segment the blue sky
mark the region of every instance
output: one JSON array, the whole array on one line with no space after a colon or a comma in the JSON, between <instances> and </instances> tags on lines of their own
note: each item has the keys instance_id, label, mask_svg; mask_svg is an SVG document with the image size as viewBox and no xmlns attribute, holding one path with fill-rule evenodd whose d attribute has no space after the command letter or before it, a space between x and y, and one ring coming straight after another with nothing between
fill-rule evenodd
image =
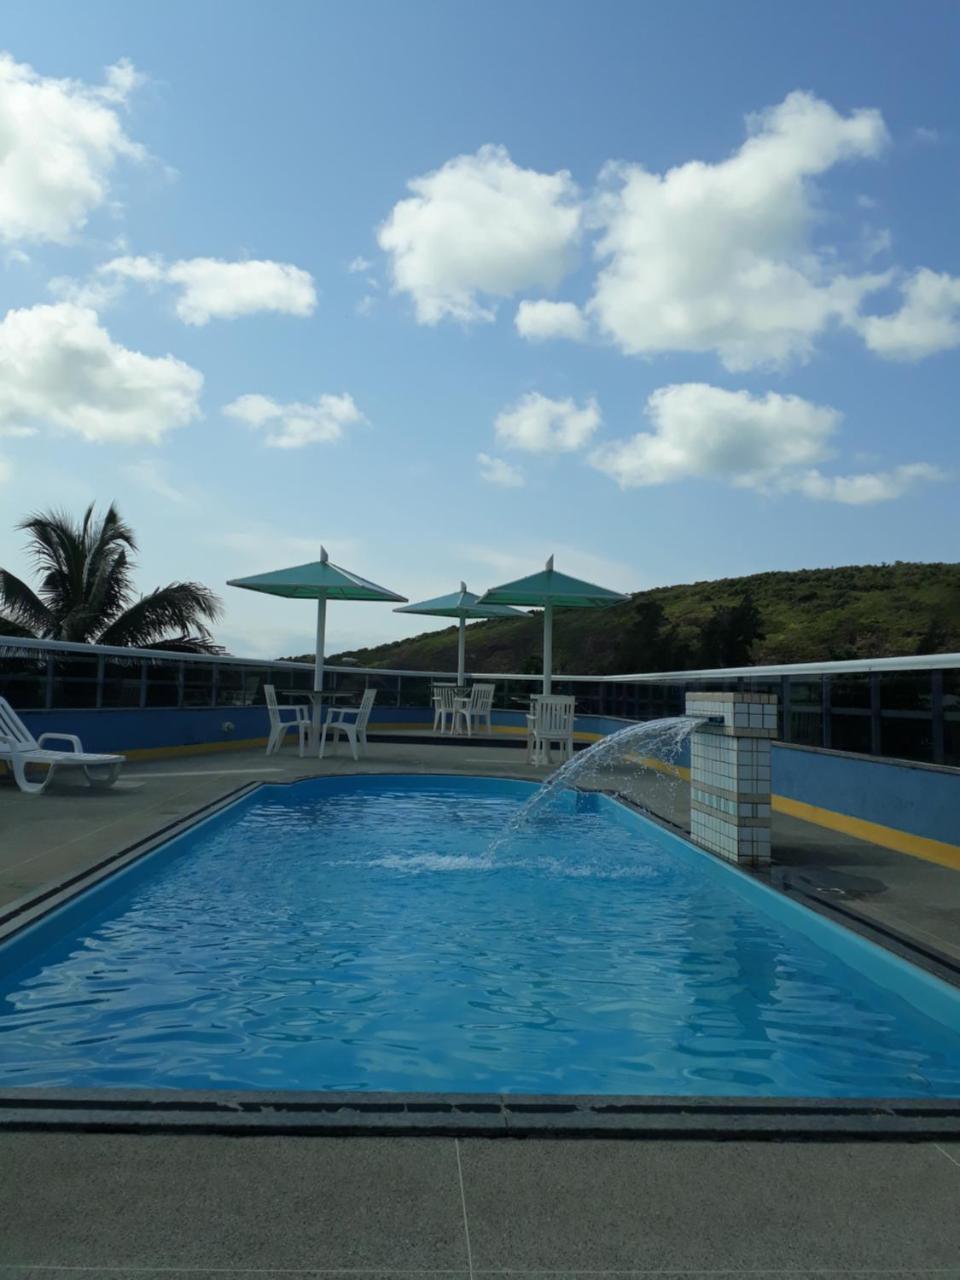
<instances>
[{"instance_id":1,"label":"blue sky","mask_svg":"<svg viewBox=\"0 0 960 1280\"><path fill-rule=\"evenodd\" d=\"M219 636L235 653L274 654L311 648L310 609L224 588L227 578L315 558L323 541L335 560L414 599L450 591L463 577L475 591L532 569L555 551L558 567L624 590L767 570L861 562L957 559L957 412L960 291L957 166L960 124L954 65L960 38L960 8L946 4L503 3L64 4L5 4L0 109L0 255L5 295L0 335L0 565L26 573L16 520L32 509L117 500L142 539L140 586L193 577L223 590L227 611ZM428 620L396 618L385 605L330 610L330 650L420 631Z\"/></svg>"}]
</instances>

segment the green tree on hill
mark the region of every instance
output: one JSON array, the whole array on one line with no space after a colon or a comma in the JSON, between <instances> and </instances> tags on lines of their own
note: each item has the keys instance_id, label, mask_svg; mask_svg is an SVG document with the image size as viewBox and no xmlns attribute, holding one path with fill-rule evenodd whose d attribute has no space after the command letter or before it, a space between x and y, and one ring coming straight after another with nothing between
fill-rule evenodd
<instances>
[{"instance_id":1,"label":"green tree on hill","mask_svg":"<svg viewBox=\"0 0 960 1280\"><path fill-rule=\"evenodd\" d=\"M717 608L705 624L701 633L700 662L703 667L735 667L751 665L755 643L765 638L762 617L751 592L747 590L737 605Z\"/></svg>"}]
</instances>

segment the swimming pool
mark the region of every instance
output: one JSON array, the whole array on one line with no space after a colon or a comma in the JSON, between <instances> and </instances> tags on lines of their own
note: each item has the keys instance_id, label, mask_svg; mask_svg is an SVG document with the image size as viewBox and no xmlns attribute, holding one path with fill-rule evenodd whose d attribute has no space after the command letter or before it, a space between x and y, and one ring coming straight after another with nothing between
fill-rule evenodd
<instances>
[{"instance_id":1,"label":"swimming pool","mask_svg":"<svg viewBox=\"0 0 960 1280\"><path fill-rule=\"evenodd\" d=\"M772 891L672 835L610 798L563 791L512 836L508 826L534 785L487 778L355 776L263 787L95 887L10 941L0 952L0 1080L4 1085L279 1090L347 1090L854 1098L960 1096L960 992Z\"/></svg>"}]
</instances>

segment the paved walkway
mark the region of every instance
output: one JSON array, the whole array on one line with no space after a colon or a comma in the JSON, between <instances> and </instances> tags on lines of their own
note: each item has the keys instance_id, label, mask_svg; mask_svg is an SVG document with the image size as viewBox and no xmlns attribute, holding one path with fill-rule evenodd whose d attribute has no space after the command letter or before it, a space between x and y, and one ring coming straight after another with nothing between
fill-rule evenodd
<instances>
[{"instance_id":1,"label":"paved walkway","mask_svg":"<svg viewBox=\"0 0 960 1280\"><path fill-rule=\"evenodd\" d=\"M704 1143L594 1141L156 1137L14 1133L0 1138L1 1276L13 1280L162 1280L281 1276L406 1277L543 1276L563 1277L666 1276L715 1280L726 1274L765 1280L812 1277L960 1278L960 1145Z\"/></svg>"}]
</instances>

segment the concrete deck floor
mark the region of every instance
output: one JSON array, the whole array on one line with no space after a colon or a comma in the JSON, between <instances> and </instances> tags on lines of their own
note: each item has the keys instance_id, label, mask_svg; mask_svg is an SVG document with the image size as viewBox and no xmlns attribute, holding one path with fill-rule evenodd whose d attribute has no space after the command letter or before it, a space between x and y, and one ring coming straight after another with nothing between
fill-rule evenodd
<instances>
[{"instance_id":1,"label":"concrete deck floor","mask_svg":"<svg viewBox=\"0 0 960 1280\"><path fill-rule=\"evenodd\" d=\"M0 1197L3 1214L0 1275L11 1280L230 1278L269 1276L344 1277L533 1277L672 1276L695 1280L742 1274L760 1280L776 1277L958 1277L960 1267L960 1145L706 1143L402 1138L376 1139L153 1137L24 1133L0 1137Z\"/></svg>"},{"instance_id":2,"label":"concrete deck floor","mask_svg":"<svg viewBox=\"0 0 960 1280\"><path fill-rule=\"evenodd\" d=\"M960 1280L960 1143L806 1143L674 1141L258 1137L10 1132L0 1135L0 1280L217 1278L267 1276L350 1277L599 1276L673 1275L695 1280L731 1275L771 1276L952 1277ZM128 767L122 787L104 794L66 784L37 799L0 782L0 901L8 902L90 865L247 782L356 770L350 758L315 761L232 752ZM956 921L960 916L960 874L778 817L774 837L779 875L808 877L812 886L840 888L858 908L958 956ZM515 749L380 743L372 746L363 771L462 772L541 777ZM656 807L667 816L682 817L684 794L622 776L613 785L657 788Z\"/></svg>"}]
</instances>

